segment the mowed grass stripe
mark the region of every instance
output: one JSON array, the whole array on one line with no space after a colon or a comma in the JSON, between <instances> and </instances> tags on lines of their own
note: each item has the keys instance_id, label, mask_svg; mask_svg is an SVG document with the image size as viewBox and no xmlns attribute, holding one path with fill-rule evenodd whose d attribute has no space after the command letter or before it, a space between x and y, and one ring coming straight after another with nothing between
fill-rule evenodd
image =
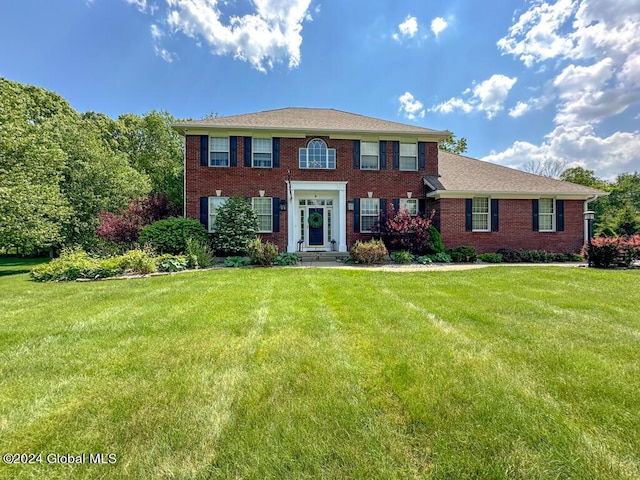
<instances>
[{"instance_id":1,"label":"mowed grass stripe","mask_svg":"<svg viewBox=\"0 0 640 480\"><path fill-rule=\"evenodd\" d=\"M397 273L311 269L251 269L214 271L130 281L38 286L21 275L0 279L2 293L14 297L0 313L0 447L10 451L107 451L119 453L117 466L0 466L0 476L12 478L256 478L638 478L640 465L638 346L639 320L632 315L640 306L636 273L554 268L495 268L462 272Z\"/></svg>"}]
</instances>

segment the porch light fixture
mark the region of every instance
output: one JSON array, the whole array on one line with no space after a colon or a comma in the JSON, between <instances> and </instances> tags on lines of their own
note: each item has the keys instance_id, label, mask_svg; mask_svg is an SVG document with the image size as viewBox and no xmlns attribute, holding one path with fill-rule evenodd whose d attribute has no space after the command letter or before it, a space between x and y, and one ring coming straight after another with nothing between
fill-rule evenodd
<instances>
[{"instance_id":1,"label":"porch light fixture","mask_svg":"<svg viewBox=\"0 0 640 480\"><path fill-rule=\"evenodd\" d=\"M348 201L347 204L347 210L350 211L354 211L354 202L352 201Z\"/></svg>"},{"instance_id":2,"label":"porch light fixture","mask_svg":"<svg viewBox=\"0 0 640 480\"><path fill-rule=\"evenodd\" d=\"M259 190L259 195L260 197L264 197L265 193L265 190Z\"/></svg>"},{"instance_id":3,"label":"porch light fixture","mask_svg":"<svg viewBox=\"0 0 640 480\"><path fill-rule=\"evenodd\" d=\"M222 192L223 191L219 189L214 192L216 192L216 196L219 197L221 196Z\"/></svg>"},{"instance_id":4,"label":"porch light fixture","mask_svg":"<svg viewBox=\"0 0 640 480\"><path fill-rule=\"evenodd\" d=\"M279 203L279 207L280 211L286 211L287 209L287 202L285 199L281 199Z\"/></svg>"}]
</instances>

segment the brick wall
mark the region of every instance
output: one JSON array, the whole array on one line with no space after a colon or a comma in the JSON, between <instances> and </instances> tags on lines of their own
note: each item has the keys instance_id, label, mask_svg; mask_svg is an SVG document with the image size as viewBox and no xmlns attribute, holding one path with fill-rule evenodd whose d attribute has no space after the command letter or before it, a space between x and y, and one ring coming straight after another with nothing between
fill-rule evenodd
<instances>
[{"instance_id":1,"label":"brick wall","mask_svg":"<svg viewBox=\"0 0 640 480\"><path fill-rule=\"evenodd\" d=\"M200 136L187 135L186 140L186 216L199 219L199 200L201 196L215 196L216 190L222 190L222 196L257 197L259 190L265 190L265 196L286 199L288 194L286 186L287 170L291 170L291 181L347 181L347 199L366 198L369 191L373 192L373 198L387 198L389 203L395 198L406 198L408 192L412 192L412 198L423 198L425 193L422 177L428 172L437 171L437 143L426 143L426 171L401 171L393 169L392 143L387 141L387 169L375 171L353 169L353 141L320 137L309 137L302 139L280 138L280 167L265 169L243 167L244 143L242 137L238 138L237 167L221 168L200 166ZM304 148L312 138L323 138L329 148L336 148L336 170L302 170L298 168L299 148ZM263 238L277 244L282 251L287 247L287 212L280 212L280 233L263 234ZM353 212L347 212L347 245L349 246L358 239L370 239L371 235L353 233Z\"/></svg>"},{"instance_id":2,"label":"brick wall","mask_svg":"<svg viewBox=\"0 0 640 480\"><path fill-rule=\"evenodd\" d=\"M437 208L438 214L439 227L446 247L451 248L457 246L474 246L479 253L494 252L501 248L505 248L533 250L545 250L555 252L579 252L583 244L583 201L564 200L564 208L565 228L563 232L534 232L532 225L532 204L530 199L517 200L513 199L499 199L499 232L465 232L465 199L442 199L432 204Z\"/></svg>"}]
</instances>

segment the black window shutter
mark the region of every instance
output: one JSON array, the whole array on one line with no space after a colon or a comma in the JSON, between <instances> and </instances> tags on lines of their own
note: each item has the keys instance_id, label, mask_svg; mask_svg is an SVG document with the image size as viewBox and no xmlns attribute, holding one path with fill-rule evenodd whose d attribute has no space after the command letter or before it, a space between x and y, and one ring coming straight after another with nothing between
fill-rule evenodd
<instances>
[{"instance_id":1,"label":"black window shutter","mask_svg":"<svg viewBox=\"0 0 640 480\"><path fill-rule=\"evenodd\" d=\"M424 216L426 209L426 200L424 199L418 199L418 215Z\"/></svg>"},{"instance_id":2,"label":"black window shutter","mask_svg":"<svg viewBox=\"0 0 640 480\"><path fill-rule=\"evenodd\" d=\"M399 148L400 142L398 141L393 141L392 143L393 157L393 169L399 170L399 156L400 158L399 152Z\"/></svg>"},{"instance_id":3,"label":"black window shutter","mask_svg":"<svg viewBox=\"0 0 640 480\"><path fill-rule=\"evenodd\" d=\"M276 137L272 139L272 147L273 163L272 161L273 168L279 168L280 166L280 138Z\"/></svg>"},{"instance_id":4,"label":"black window shutter","mask_svg":"<svg viewBox=\"0 0 640 480\"><path fill-rule=\"evenodd\" d=\"M533 231L539 231L539 203L538 199L533 199L532 202L532 219Z\"/></svg>"},{"instance_id":5,"label":"black window shutter","mask_svg":"<svg viewBox=\"0 0 640 480\"><path fill-rule=\"evenodd\" d=\"M399 212L399 199L397 198L392 199L394 211L397 212L395 213Z\"/></svg>"},{"instance_id":6,"label":"black window shutter","mask_svg":"<svg viewBox=\"0 0 640 480\"><path fill-rule=\"evenodd\" d=\"M280 199L277 197L273 197L272 202L272 211L273 219L272 224L273 228L273 232L276 233L280 231L280 211L279 207L280 203Z\"/></svg>"},{"instance_id":7,"label":"black window shutter","mask_svg":"<svg viewBox=\"0 0 640 480\"><path fill-rule=\"evenodd\" d=\"M247 167L251 167L252 161L251 163L252 155L252 137L244 137L244 166Z\"/></svg>"},{"instance_id":8,"label":"black window shutter","mask_svg":"<svg viewBox=\"0 0 640 480\"><path fill-rule=\"evenodd\" d=\"M419 170L425 170L426 168L426 143L424 142L418 142L418 158Z\"/></svg>"},{"instance_id":9,"label":"black window shutter","mask_svg":"<svg viewBox=\"0 0 640 480\"><path fill-rule=\"evenodd\" d=\"M499 199L491 199L491 232L495 232L499 231Z\"/></svg>"},{"instance_id":10,"label":"black window shutter","mask_svg":"<svg viewBox=\"0 0 640 480\"><path fill-rule=\"evenodd\" d=\"M209 215L208 208L209 202L208 197L200 197L200 221L203 226L207 229L208 232L209 228L209 224L208 226L209 219Z\"/></svg>"},{"instance_id":11,"label":"black window shutter","mask_svg":"<svg viewBox=\"0 0 640 480\"><path fill-rule=\"evenodd\" d=\"M380 169L386 169L387 167L387 161L386 157L387 143L386 141L380 141L379 144L380 165Z\"/></svg>"},{"instance_id":12,"label":"black window shutter","mask_svg":"<svg viewBox=\"0 0 640 480\"><path fill-rule=\"evenodd\" d=\"M556 231L564 231L564 200L556 200Z\"/></svg>"},{"instance_id":13,"label":"black window shutter","mask_svg":"<svg viewBox=\"0 0 640 480\"><path fill-rule=\"evenodd\" d=\"M231 136L230 139L230 166L232 167L236 167L237 165L237 145L238 137L236 136Z\"/></svg>"},{"instance_id":14,"label":"black window shutter","mask_svg":"<svg viewBox=\"0 0 640 480\"><path fill-rule=\"evenodd\" d=\"M354 140L353 143L353 168L356 169L360 169L360 141L358 140Z\"/></svg>"},{"instance_id":15,"label":"black window shutter","mask_svg":"<svg viewBox=\"0 0 640 480\"><path fill-rule=\"evenodd\" d=\"M379 216L380 220L384 219L386 216L387 203L387 199L379 199Z\"/></svg>"},{"instance_id":16,"label":"black window shutter","mask_svg":"<svg viewBox=\"0 0 640 480\"><path fill-rule=\"evenodd\" d=\"M354 232L358 233L359 231L360 233L360 199L358 198L354 198Z\"/></svg>"},{"instance_id":17,"label":"black window shutter","mask_svg":"<svg viewBox=\"0 0 640 480\"><path fill-rule=\"evenodd\" d=\"M472 214L473 200L471 199L465 199L465 231L472 231L473 229Z\"/></svg>"},{"instance_id":18,"label":"black window shutter","mask_svg":"<svg viewBox=\"0 0 640 480\"><path fill-rule=\"evenodd\" d=\"M203 166L207 166L208 164L208 142L209 138L207 135L203 135L201 136L200 137L200 165Z\"/></svg>"}]
</instances>

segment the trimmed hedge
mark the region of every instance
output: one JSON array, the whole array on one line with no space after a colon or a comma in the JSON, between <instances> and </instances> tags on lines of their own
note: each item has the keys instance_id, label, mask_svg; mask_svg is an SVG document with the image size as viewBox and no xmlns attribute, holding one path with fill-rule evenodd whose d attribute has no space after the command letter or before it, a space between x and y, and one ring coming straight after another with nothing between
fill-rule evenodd
<instances>
[{"instance_id":1,"label":"trimmed hedge","mask_svg":"<svg viewBox=\"0 0 640 480\"><path fill-rule=\"evenodd\" d=\"M154 223L143 228L140 235L140 243L144 244L150 243L153 249L158 253L167 253L175 255L183 254L187 251L189 238L202 244L209 244L209 236L207 231L201 223L193 219L181 218L168 218L170 219L161 220Z\"/></svg>"},{"instance_id":2,"label":"trimmed hedge","mask_svg":"<svg viewBox=\"0 0 640 480\"><path fill-rule=\"evenodd\" d=\"M384 259L388 254L387 248L382 240L371 240L367 242L356 241L350 251L350 258L355 263L369 265L382 263Z\"/></svg>"}]
</instances>

